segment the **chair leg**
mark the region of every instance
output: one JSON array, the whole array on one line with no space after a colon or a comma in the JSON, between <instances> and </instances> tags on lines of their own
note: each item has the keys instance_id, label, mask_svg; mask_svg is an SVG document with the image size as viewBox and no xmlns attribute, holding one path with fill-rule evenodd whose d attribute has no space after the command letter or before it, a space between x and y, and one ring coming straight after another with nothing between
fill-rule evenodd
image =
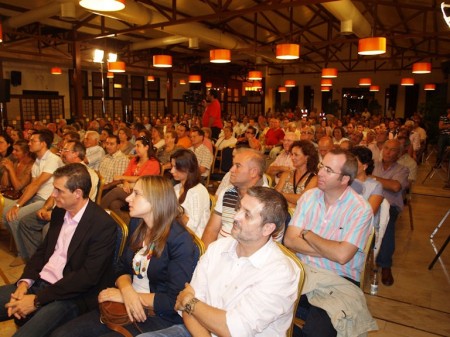
<instances>
[{"instance_id":1,"label":"chair leg","mask_svg":"<svg viewBox=\"0 0 450 337\"><path fill-rule=\"evenodd\" d=\"M409 214L410 228L412 230L414 230L413 215L412 207L411 202L411 200L409 200L408 203Z\"/></svg>"}]
</instances>

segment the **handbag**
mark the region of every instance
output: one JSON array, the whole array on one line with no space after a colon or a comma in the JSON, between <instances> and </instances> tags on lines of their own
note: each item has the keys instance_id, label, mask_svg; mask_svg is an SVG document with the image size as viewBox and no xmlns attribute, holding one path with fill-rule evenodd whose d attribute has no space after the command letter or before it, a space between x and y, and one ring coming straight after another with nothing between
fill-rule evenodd
<instances>
[{"instance_id":1,"label":"handbag","mask_svg":"<svg viewBox=\"0 0 450 337\"><path fill-rule=\"evenodd\" d=\"M22 192L19 190L15 190L12 188L6 188L1 191L1 193L2 195L7 198L12 200L16 200L18 199L22 196Z\"/></svg>"},{"instance_id":2,"label":"handbag","mask_svg":"<svg viewBox=\"0 0 450 337\"><path fill-rule=\"evenodd\" d=\"M101 323L105 324L110 329L119 333L123 336L128 337L132 337L132 334L127 330L123 327L132 323L140 333L144 333L143 332L136 323L130 320L124 304L119 302L107 301L99 303L100 319ZM146 307L147 316L155 316L154 311Z\"/></svg>"}]
</instances>

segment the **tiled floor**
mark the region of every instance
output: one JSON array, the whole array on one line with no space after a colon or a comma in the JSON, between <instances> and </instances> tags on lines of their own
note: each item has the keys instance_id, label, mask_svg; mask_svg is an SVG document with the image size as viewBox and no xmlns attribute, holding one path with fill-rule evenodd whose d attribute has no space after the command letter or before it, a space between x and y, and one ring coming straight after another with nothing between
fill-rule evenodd
<instances>
[{"instance_id":1,"label":"tiled floor","mask_svg":"<svg viewBox=\"0 0 450 337\"><path fill-rule=\"evenodd\" d=\"M412 203L414 230L410 228L409 210L406 206L397 223L396 238L397 245L394 260L393 272L395 280L394 286L386 287L380 284L377 297L368 294L368 279L365 286L366 296L370 310L378 322L379 330L375 332L370 332L368 337L417 337L450 336L450 247L447 248L432 270L428 270L428 266L435 255L429 236L450 207L450 190L443 190L445 172L440 172L422 184L422 180L430 169L429 165L425 164L419 168L419 180L413 188ZM15 280L21 275L22 267L10 268L9 263L14 259L8 249L9 242L2 232L0 239L0 267L11 281ZM434 243L439 249L450 233L450 215L434 238ZM15 329L11 322L0 323L0 337L7 337L12 336ZM5 284L1 279L0 284Z\"/></svg>"}]
</instances>

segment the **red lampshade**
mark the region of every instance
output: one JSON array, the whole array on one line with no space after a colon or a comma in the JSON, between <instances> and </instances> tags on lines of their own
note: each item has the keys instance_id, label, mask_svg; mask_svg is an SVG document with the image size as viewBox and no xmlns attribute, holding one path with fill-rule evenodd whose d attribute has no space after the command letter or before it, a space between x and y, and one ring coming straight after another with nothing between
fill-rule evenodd
<instances>
[{"instance_id":1,"label":"red lampshade","mask_svg":"<svg viewBox=\"0 0 450 337\"><path fill-rule=\"evenodd\" d=\"M285 93L287 92L287 88L283 86L279 86L278 88L278 92L281 93Z\"/></svg>"},{"instance_id":2,"label":"red lampshade","mask_svg":"<svg viewBox=\"0 0 450 337\"><path fill-rule=\"evenodd\" d=\"M215 50L210 50L210 62L215 63L229 63L231 60L231 51L227 49L213 49Z\"/></svg>"},{"instance_id":3,"label":"red lampshade","mask_svg":"<svg viewBox=\"0 0 450 337\"><path fill-rule=\"evenodd\" d=\"M253 84L253 88L260 89L262 89L262 82L260 81L254 81Z\"/></svg>"},{"instance_id":4,"label":"red lampshade","mask_svg":"<svg viewBox=\"0 0 450 337\"><path fill-rule=\"evenodd\" d=\"M332 80L330 79L325 79L327 78L321 80L321 86L329 87L332 86Z\"/></svg>"},{"instance_id":5,"label":"red lampshade","mask_svg":"<svg viewBox=\"0 0 450 337\"><path fill-rule=\"evenodd\" d=\"M372 82L371 83L371 78L360 78L359 83L360 86L370 86Z\"/></svg>"},{"instance_id":6,"label":"red lampshade","mask_svg":"<svg viewBox=\"0 0 450 337\"><path fill-rule=\"evenodd\" d=\"M153 58L153 65L154 67L167 68L172 67L172 56L168 55L154 55Z\"/></svg>"},{"instance_id":7,"label":"red lampshade","mask_svg":"<svg viewBox=\"0 0 450 337\"><path fill-rule=\"evenodd\" d=\"M287 60L291 60L298 59L300 54L300 45L298 44L278 44L276 47L276 58L278 59Z\"/></svg>"},{"instance_id":8,"label":"red lampshade","mask_svg":"<svg viewBox=\"0 0 450 337\"><path fill-rule=\"evenodd\" d=\"M151 75L148 75L147 77L147 81L150 82L154 82L155 81L155 77Z\"/></svg>"},{"instance_id":9,"label":"red lampshade","mask_svg":"<svg viewBox=\"0 0 450 337\"><path fill-rule=\"evenodd\" d=\"M201 75L189 75L188 82L191 83L201 83Z\"/></svg>"},{"instance_id":10,"label":"red lampshade","mask_svg":"<svg viewBox=\"0 0 450 337\"><path fill-rule=\"evenodd\" d=\"M249 71L248 75L248 79L251 81L260 80L262 80L262 72L260 71Z\"/></svg>"},{"instance_id":11,"label":"red lampshade","mask_svg":"<svg viewBox=\"0 0 450 337\"><path fill-rule=\"evenodd\" d=\"M427 91L434 91L436 89L436 85L434 84L425 84L424 86L424 90Z\"/></svg>"},{"instance_id":12,"label":"red lampshade","mask_svg":"<svg viewBox=\"0 0 450 337\"><path fill-rule=\"evenodd\" d=\"M119 73L125 72L125 62L119 61L115 61L117 62L108 62L108 72Z\"/></svg>"},{"instance_id":13,"label":"red lampshade","mask_svg":"<svg viewBox=\"0 0 450 337\"><path fill-rule=\"evenodd\" d=\"M402 78L401 81L401 85L404 86L413 86L414 84L414 78Z\"/></svg>"},{"instance_id":14,"label":"red lampshade","mask_svg":"<svg viewBox=\"0 0 450 337\"><path fill-rule=\"evenodd\" d=\"M58 67L52 67L51 70L51 74L56 75L61 75L62 73L62 69Z\"/></svg>"},{"instance_id":15,"label":"red lampshade","mask_svg":"<svg viewBox=\"0 0 450 337\"><path fill-rule=\"evenodd\" d=\"M294 80L285 80L285 82L284 86L287 87L295 87L296 85L296 81Z\"/></svg>"},{"instance_id":16,"label":"red lampshade","mask_svg":"<svg viewBox=\"0 0 450 337\"><path fill-rule=\"evenodd\" d=\"M322 78L336 78L337 76L338 70L335 68L323 68L322 71Z\"/></svg>"},{"instance_id":17,"label":"red lampshade","mask_svg":"<svg viewBox=\"0 0 450 337\"><path fill-rule=\"evenodd\" d=\"M182 85L186 85L186 80L184 79L180 79L179 84Z\"/></svg>"},{"instance_id":18,"label":"red lampshade","mask_svg":"<svg viewBox=\"0 0 450 337\"><path fill-rule=\"evenodd\" d=\"M205 87L208 88L212 88L212 82L206 82Z\"/></svg>"},{"instance_id":19,"label":"red lampshade","mask_svg":"<svg viewBox=\"0 0 450 337\"><path fill-rule=\"evenodd\" d=\"M321 86L321 91L324 92L329 92L330 91L330 87L328 86Z\"/></svg>"},{"instance_id":20,"label":"red lampshade","mask_svg":"<svg viewBox=\"0 0 450 337\"><path fill-rule=\"evenodd\" d=\"M369 91L376 92L378 92L380 89L381 88L377 85L371 85L369 89Z\"/></svg>"},{"instance_id":21,"label":"red lampshade","mask_svg":"<svg viewBox=\"0 0 450 337\"><path fill-rule=\"evenodd\" d=\"M427 62L417 62L419 63L414 63L412 69L412 73L417 74L424 74L431 73L431 67L432 69L431 63Z\"/></svg>"},{"instance_id":22,"label":"red lampshade","mask_svg":"<svg viewBox=\"0 0 450 337\"><path fill-rule=\"evenodd\" d=\"M364 38L359 40L358 47L358 54L361 55L378 55L386 53L386 38L384 37L372 37L368 38Z\"/></svg>"},{"instance_id":23,"label":"red lampshade","mask_svg":"<svg viewBox=\"0 0 450 337\"><path fill-rule=\"evenodd\" d=\"M107 72L107 76L105 77L110 78L114 78L114 73L110 72Z\"/></svg>"}]
</instances>

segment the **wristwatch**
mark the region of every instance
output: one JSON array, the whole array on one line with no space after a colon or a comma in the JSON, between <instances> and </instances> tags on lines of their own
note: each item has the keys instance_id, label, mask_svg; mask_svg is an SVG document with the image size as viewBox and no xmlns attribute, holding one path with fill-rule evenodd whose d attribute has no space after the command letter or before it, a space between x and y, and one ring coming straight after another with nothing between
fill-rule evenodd
<instances>
[{"instance_id":1,"label":"wristwatch","mask_svg":"<svg viewBox=\"0 0 450 337\"><path fill-rule=\"evenodd\" d=\"M200 301L198 299L194 297L185 305L185 309L184 310L187 314L192 315L193 311L194 313L195 305L196 303Z\"/></svg>"},{"instance_id":2,"label":"wristwatch","mask_svg":"<svg viewBox=\"0 0 450 337\"><path fill-rule=\"evenodd\" d=\"M21 205L17 203L16 202L15 207L20 208L21 206Z\"/></svg>"},{"instance_id":3,"label":"wristwatch","mask_svg":"<svg viewBox=\"0 0 450 337\"><path fill-rule=\"evenodd\" d=\"M36 309L40 308L41 306L41 305L38 299L37 295L35 295L34 301L34 305Z\"/></svg>"},{"instance_id":4,"label":"wristwatch","mask_svg":"<svg viewBox=\"0 0 450 337\"><path fill-rule=\"evenodd\" d=\"M301 234L301 235L304 241L305 240L306 242L305 236L309 231L310 230L303 230Z\"/></svg>"}]
</instances>

